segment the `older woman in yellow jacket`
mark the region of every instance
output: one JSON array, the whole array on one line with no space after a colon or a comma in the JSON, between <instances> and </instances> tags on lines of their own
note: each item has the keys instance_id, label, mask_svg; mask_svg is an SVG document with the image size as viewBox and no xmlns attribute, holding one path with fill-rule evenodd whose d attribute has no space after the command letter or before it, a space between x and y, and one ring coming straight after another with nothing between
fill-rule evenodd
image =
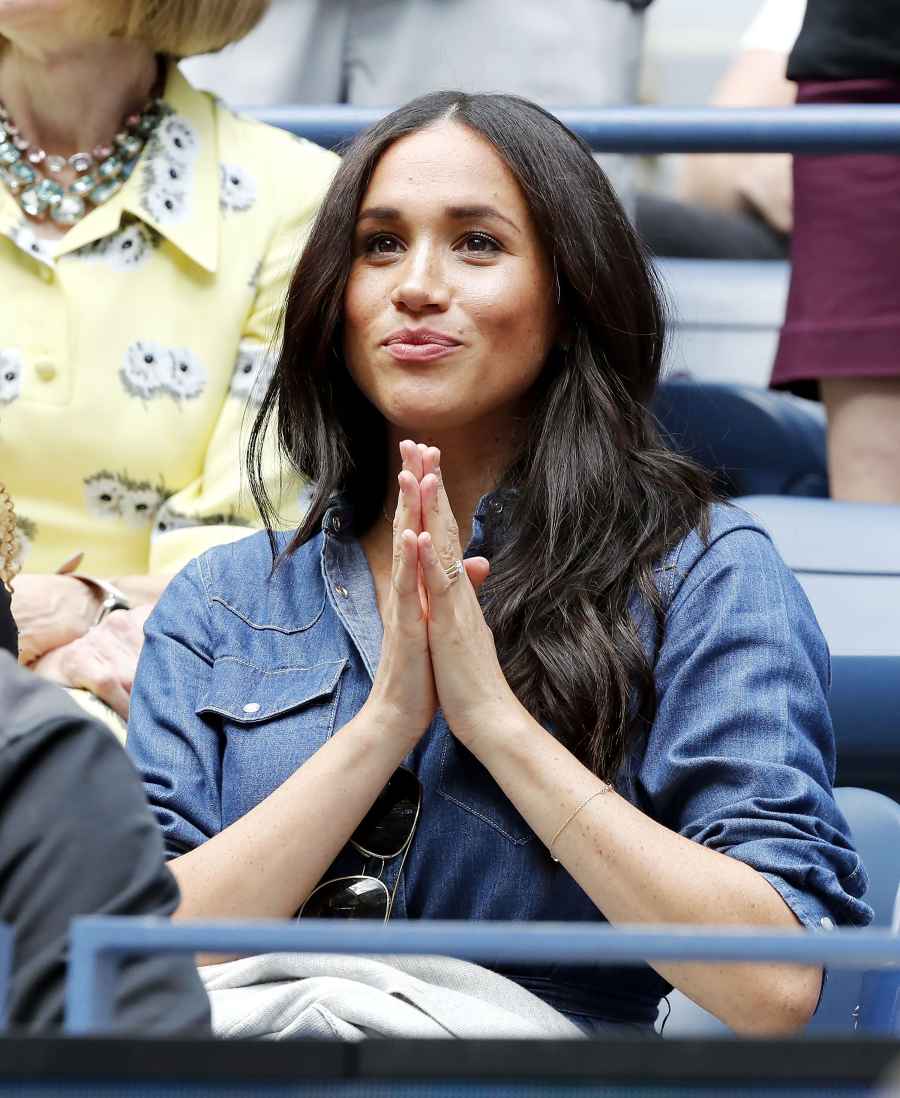
<instances>
[{"instance_id":1,"label":"older woman in yellow jacket","mask_svg":"<svg viewBox=\"0 0 900 1098\"><path fill-rule=\"evenodd\" d=\"M286 279L338 159L331 153L233 113L214 97L193 89L175 66L177 58L223 46L247 33L265 11L265 0L156 0L13 0L0 6L0 468L18 507L21 568L12 602L20 633L20 659L65 685L90 691L124 717L144 619L172 573L209 545L240 537L258 520L242 488L240 473L246 411L263 393ZM282 484L286 518L297 517L301 485Z\"/></svg>"}]
</instances>

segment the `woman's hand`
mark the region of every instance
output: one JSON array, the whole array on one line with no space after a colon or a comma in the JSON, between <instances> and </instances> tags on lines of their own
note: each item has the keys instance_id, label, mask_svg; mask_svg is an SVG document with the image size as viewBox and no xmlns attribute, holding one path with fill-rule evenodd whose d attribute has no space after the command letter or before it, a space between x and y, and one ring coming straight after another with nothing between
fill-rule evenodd
<instances>
[{"instance_id":1,"label":"woman's hand","mask_svg":"<svg viewBox=\"0 0 900 1098\"><path fill-rule=\"evenodd\" d=\"M387 728L401 728L409 736L411 747L424 732L433 718L437 706L436 693L429 655L426 619L427 604L418 569L417 536L421 528L419 481L423 474L422 451L413 442L405 441L400 444L402 468L398 476L398 500L392 524L393 544L391 580L388 597L382 610L383 636L380 662L366 706L381 714Z\"/></svg>"},{"instance_id":2,"label":"woman's hand","mask_svg":"<svg viewBox=\"0 0 900 1098\"><path fill-rule=\"evenodd\" d=\"M13 584L12 612L19 631L19 658L21 663L28 665L50 651L73 642L87 633L97 615L99 602L93 589L87 584L69 575L26 575L17 576Z\"/></svg>"},{"instance_id":3,"label":"woman's hand","mask_svg":"<svg viewBox=\"0 0 900 1098\"><path fill-rule=\"evenodd\" d=\"M455 579L449 579L447 572L462 556L457 524L444 488L440 470L440 453L432 447L433 458L420 483L422 530L418 537L418 557L428 597L428 633L430 654L439 702L449 726L457 739L471 747L476 737L519 707L499 665L492 635L486 623L477 598L477 589L489 575L490 563L483 557L469 558Z\"/></svg>"},{"instance_id":4,"label":"woman's hand","mask_svg":"<svg viewBox=\"0 0 900 1098\"><path fill-rule=\"evenodd\" d=\"M32 667L36 673L65 687L88 690L107 704L126 720L128 716L131 689L143 639L143 626L152 608L149 604L127 611L115 611L81 637L44 655Z\"/></svg>"}]
</instances>

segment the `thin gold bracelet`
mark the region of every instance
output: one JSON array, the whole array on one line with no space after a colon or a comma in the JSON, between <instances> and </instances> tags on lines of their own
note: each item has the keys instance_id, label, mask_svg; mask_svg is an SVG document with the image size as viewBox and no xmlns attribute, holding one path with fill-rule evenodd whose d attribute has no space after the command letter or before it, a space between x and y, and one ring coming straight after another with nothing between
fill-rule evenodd
<instances>
[{"instance_id":1,"label":"thin gold bracelet","mask_svg":"<svg viewBox=\"0 0 900 1098\"><path fill-rule=\"evenodd\" d=\"M548 849L551 859L558 864L559 860L553 853L553 848L560 836L578 815L591 801L604 794L611 791L612 786L607 785L601 789L593 793L583 800L562 825L558 830L549 844Z\"/></svg>"}]
</instances>

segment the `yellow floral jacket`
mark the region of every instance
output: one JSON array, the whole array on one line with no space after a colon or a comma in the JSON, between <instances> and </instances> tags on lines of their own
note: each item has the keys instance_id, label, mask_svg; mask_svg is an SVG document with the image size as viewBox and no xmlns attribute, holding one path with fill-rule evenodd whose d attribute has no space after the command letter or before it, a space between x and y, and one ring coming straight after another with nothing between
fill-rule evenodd
<instances>
[{"instance_id":1,"label":"yellow floral jacket","mask_svg":"<svg viewBox=\"0 0 900 1098\"><path fill-rule=\"evenodd\" d=\"M253 413L270 375L273 343L290 272L339 159L333 153L234 113L214 97L193 89L173 64L163 95L169 110L121 190L56 241L38 239L8 190L0 184L0 473L16 504L25 571L52 572L77 552L84 552L81 570L100 576L171 572L209 546L239 537L259 521L246 487L242 461ZM284 514L299 516L301 485L281 485Z\"/></svg>"}]
</instances>

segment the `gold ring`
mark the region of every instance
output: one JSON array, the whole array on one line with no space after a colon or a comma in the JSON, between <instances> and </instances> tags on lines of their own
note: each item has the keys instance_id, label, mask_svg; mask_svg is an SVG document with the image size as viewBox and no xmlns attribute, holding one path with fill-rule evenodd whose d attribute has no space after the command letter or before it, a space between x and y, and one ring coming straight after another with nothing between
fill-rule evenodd
<instances>
[{"instance_id":1,"label":"gold ring","mask_svg":"<svg viewBox=\"0 0 900 1098\"><path fill-rule=\"evenodd\" d=\"M455 581L463 571L463 562L457 559L453 561L451 565L444 569L446 576L451 583Z\"/></svg>"}]
</instances>

